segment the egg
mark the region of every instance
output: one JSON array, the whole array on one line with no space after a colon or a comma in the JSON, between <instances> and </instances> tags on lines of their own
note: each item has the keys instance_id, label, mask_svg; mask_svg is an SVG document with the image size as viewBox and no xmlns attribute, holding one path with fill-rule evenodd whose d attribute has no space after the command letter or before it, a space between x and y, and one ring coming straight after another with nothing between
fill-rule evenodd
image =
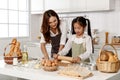
<instances>
[{"instance_id":1,"label":"egg","mask_svg":"<svg viewBox=\"0 0 120 80\"><path fill-rule=\"evenodd\" d=\"M56 66L55 63L52 63L52 66Z\"/></svg>"}]
</instances>

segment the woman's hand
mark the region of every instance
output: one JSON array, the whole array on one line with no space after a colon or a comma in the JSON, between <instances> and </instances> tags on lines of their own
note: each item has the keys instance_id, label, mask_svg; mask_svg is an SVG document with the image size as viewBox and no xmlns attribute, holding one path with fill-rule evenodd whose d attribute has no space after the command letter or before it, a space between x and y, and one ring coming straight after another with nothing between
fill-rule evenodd
<instances>
[{"instance_id":1,"label":"woman's hand","mask_svg":"<svg viewBox=\"0 0 120 80\"><path fill-rule=\"evenodd\" d=\"M59 54L53 54L53 58L55 59L58 59Z\"/></svg>"},{"instance_id":2,"label":"woman's hand","mask_svg":"<svg viewBox=\"0 0 120 80\"><path fill-rule=\"evenodd\" d=\"M41 59L49 59L49 57L47 56L45 56Z\"/></svg>"},{"instance_id":3,"label":"woman's hand","mask_svg":"<svg viewBox=\"0 0 120 80\"><path fill-rule=\"evenodd\" d=\"M81 61L80 57L73 57L73 58L72 62L75 63L79 63Z\"/></svg>"}]
</instances>

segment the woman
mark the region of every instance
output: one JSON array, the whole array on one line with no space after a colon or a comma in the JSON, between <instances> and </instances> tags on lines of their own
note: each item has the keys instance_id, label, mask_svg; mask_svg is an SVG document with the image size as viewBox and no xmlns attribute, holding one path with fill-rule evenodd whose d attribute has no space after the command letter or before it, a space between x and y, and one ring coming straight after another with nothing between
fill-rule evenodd
<instances>
[{"instance_id":1,"label":"woman","mask_svg":"<svg viewBox=\"0 0 120 80\"><path fill-rule=\"evenodd\" d=\"M56 12L52 10L48 10L44 12L43 16L43 20L41 28L41 34L42 32L41 37L41 42L40 40L41 45L41 49L43 54L44 54L44 58L47 59L49 59L49 55L48 54L45 45L46 47L46 43L51 43L52 47L51 52L51 57L54 53L55 54L62 50L65 44L66 40L67 33L67 29L66 25L62 22L60 20Z\"/></svg>"}]
</instances>

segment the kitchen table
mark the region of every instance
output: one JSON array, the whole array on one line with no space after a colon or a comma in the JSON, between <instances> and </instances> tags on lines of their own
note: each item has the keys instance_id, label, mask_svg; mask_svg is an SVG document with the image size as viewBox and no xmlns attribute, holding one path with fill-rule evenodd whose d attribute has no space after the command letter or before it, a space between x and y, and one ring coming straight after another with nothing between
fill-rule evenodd
<instances>
[{"instance_id":1,"label":"kitchen table","mask_svg":"<svg viewBox=\"0 0 120 80\"><path fill-rule=\"evenodd\" d=\"M29 68L18 66L9 65L5 63L4 64L4 60L0 60L0 74L5 75L16 77L30 80L79 80L76 78L66 76L62 76L56 73L58 73L58 71L49 72L42 70L44 69L39 69ZM93 76L85 79L83 80L118 80L116 79L113 78L117 78L113 76L120 75L120 71L119 71L116 73L104 73L97 71L91 71L93 72ZM119 80L120 80L120 77L120 76L116 77L119 78Z\"/></svg>"}]
</instances>

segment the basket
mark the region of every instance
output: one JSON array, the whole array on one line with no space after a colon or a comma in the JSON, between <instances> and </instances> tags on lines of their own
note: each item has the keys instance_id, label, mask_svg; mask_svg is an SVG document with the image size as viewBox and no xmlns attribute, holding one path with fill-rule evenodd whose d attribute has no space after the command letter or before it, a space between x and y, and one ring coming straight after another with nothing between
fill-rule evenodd
<instances>
[{"instance_id":1,"label":"basket","mask_svg":"<svg viewBox=\"0 0 120 80\"><path fill-rule=\"evenodd\" d=\"M6 51L9 47L9 46L13 44L11 43L7 45L4 50L4 55L3 53L4 57L4 62L7 64L13 64L13 60L14 56L5 56L5 55L7 51ZM22 59L22 56L16 56L19 63Z\"/></svg>"},{"instance_id":2,"label":"basket","mask_svg":"<svg viewBox=\"0 0 120 80\"><path fill-rule=\"evenodd\" d=\"M118 60L114 62L105 61L101 61L100 58L98 62L97 60L97 69L102 72L112 73L117 72L120 68L120 64L119 60ZM111 46L113 49L115 53L113 54L117 56L118 59L117 52L114 46L110 44L105 44L102 48L99 53L99 58L100 56L102 51L105 46Z\"/></svg>"},{"instance_id":3,"label":"basket","mask_svg":"<svg viewBox=\"0 0 120 80\"><path fill-rule=\"evenodd\" d=\"M43 66L43 69L46 71L56 71L58 68L58 66L53 66L49 67L47 66Z\"/></svg>"}]
</instances>

